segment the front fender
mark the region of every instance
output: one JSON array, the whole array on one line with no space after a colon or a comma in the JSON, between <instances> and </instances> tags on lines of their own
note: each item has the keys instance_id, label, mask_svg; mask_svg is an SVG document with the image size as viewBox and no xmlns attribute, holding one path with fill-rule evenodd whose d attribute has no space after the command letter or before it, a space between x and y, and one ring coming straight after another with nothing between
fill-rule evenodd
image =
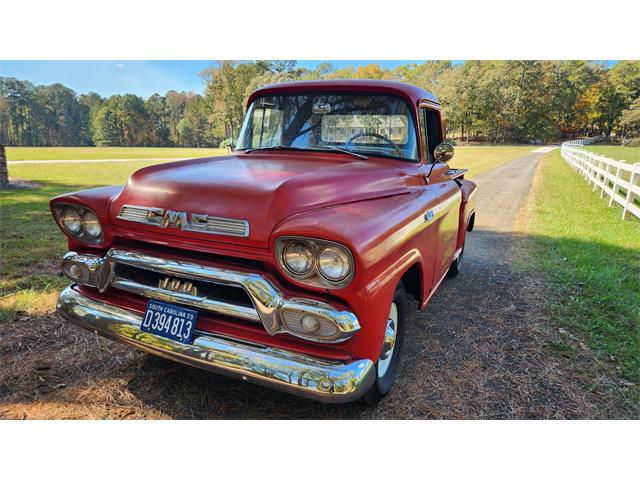
<instances>
[{"instance_id":1,"label":"front fender","mask_svg":"<svg viewBox=\"0 0 640 480\"><path fill-rule=\"evenodd\" d=\"M433 248L424 241L424 232L429 226L424 217L424 212L435 205L435 200L422 190L406 194L348 204L301 213L287 218L274 229L270 239L272 249L279 236L302 236L333 241L344 245L352 251L355 264L355 273L352 283L345 288L330 290L314 287L289 279L291 283L308 290L320 291L338 298L352 309L359 319L362 329L354 338L352 353L356 358L367 358L376 361L380 353L390 306L397 284L408 269L417 264L422 273L421 280L424 285L424 272L433 273ZM280 271L284 278L288 278L284 271Z\"/></svg>"}]
</instances>

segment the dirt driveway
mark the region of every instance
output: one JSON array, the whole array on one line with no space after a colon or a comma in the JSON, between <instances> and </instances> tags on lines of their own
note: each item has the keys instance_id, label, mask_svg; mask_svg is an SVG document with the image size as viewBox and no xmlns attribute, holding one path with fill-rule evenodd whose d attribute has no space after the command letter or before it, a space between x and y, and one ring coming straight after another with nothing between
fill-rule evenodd
<instances>
[{"instance_id":1,"label":"dirt driveway","mask_svg":"<svg viewBox=\"0 0 640 480\"><path fill-rule=\"evenodd\" d=\"M541 153L529 154L476 179L479 189L476 229L468 238L463 273L455 279L446 280L425 311L410 314L401 373L391 394L374 408L358 404L343 406L326 406L155 358L74 328L53 315L36 318L25 317L0 327L0 418L231 418L342 419L477 418L594 418L607 415L608 407L602 399L586 392L571 368L543 349L548 335L544 297L549 292L539 279L519 272L512 263L526 252L526 237L516 232L517 213L527 197Z\"/></svg>"}]
</instances>

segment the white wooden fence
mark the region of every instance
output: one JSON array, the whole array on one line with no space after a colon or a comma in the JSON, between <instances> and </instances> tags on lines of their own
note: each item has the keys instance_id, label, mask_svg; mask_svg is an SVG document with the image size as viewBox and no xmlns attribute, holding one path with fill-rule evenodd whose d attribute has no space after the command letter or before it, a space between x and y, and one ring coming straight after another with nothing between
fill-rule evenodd
<instances>
[{"instance_id":1,"label":"white wooden fence","mask_svg":"<svg viewBox=\"0 0 640 480\"><path fill-rule=\"evenodd\" d=\"M616 160L585 150L582 145L590 143L590 139L582 139L563 143L561 149L561 156L588 181L588 185L593 185L594 192L600 190L600 197L609 196L609 207L616 203L623 207L622 218L627 220L632 215L640 219L640 207L635 202L636 198L640 199L640 163L629 164L622 160Z\"/></svg>"}]
</instances>

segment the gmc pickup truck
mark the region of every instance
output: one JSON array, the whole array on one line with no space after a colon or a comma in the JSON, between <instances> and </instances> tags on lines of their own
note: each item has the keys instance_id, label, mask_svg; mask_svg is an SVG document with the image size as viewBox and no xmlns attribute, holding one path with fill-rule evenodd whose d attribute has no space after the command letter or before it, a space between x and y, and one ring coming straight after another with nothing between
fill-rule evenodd
<instances>
[{"instance_id":1,"label":"gmc pickup truck","mask_svg":"<svg viewBox=\"0 0 640 480\"><path fill-rule=\"evenodd\" d=\"M260 88L250 96L237 144L229 156L160 163L132 173L126 185L97 188L56 197L49 203L56 222L68 239L69 252L64 255L61 268L73 283L61 293L57 307L60 316L92 332L169 359L324 402L339 403L362 398L373 405L389 392L398 372L408 313L408 296L414 297L422 310L444 279L460 272L467 232L473 229L475 213L475 185L446 163L453 157L453 147L444 141L440 102L421 88L396 82L347 80L284 83Z\"/></svg>"}]
</instances>

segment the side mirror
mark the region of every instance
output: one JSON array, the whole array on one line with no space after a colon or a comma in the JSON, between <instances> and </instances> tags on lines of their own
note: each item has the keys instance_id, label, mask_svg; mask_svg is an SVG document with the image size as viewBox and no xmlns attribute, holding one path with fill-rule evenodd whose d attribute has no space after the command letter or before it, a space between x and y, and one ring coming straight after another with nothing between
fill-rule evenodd
<instances>
[{"instance_id":1,"label":"side mirror","mask_svg":"<svg viewBox=\"0 0 640 480\"><path fill-rule=\"evenodd\" d=\"M434 150L434 159L438 162L442 162L446 163L450 161L454 156L454 147L449 143L444 142L436 146Z\"/></svg>"},{"instance_id":2,"label":"side mirror","mask_svg":"<svg viewBox=\"0 0 640 480\"><path fill-rule=\"evenodd\" d=\"M228 152L230 153L234 151L235 149L235 145L232 138L228 138L228 139L223 140L220 145L220 146L224 148L226 147Z\"/></svg>"}]
</instances>

